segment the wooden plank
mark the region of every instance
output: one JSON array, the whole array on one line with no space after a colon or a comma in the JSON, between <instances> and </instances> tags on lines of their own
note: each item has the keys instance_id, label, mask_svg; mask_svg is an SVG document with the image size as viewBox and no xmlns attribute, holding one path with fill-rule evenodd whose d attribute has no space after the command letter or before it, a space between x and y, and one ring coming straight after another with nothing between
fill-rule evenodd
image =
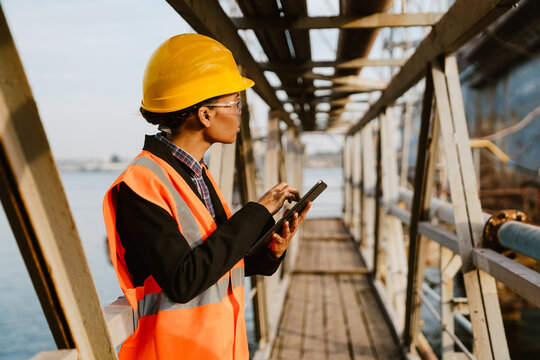
<instances>
[{"instance_id":1,"label":"wooden plank","mask_svg":"<svg viewBox=\"0 0 540 360\"><path fill-rule=\"evenodd\" d=\"M291 281L282 321L280 325L278 336L280 344L279 349L279 353L276 359L288 359L295 360L300 359L302 346L304 325L306 314L306 308L305 304L307 299L306 294L306 279L302 276L295 276Z\"/></svg>"},{"instance_id":2,"label":"wooden plank","mask_svg":"<svg viewBox=\"0 0 540 360\"><path fill-rule=\"evenodd\" d=\"M79 358L116 359L115 353L84 251L60 178L33 96L4 15L0 7L0 104L0 196L8 218L58 348L77 348Z\"/></svg>"},{"instance_id":3,"label":"wooden plank","mask_svg":"<svg viewBox=\"0 0 540 360\"><path fill-rule=\"evenodd\" d=\"M298 131L289 115L283 108L282 102L278 99L273 89L250 53L245 44L238 34L237 29L230 20L223 10L219 2L212 0L200 0L196 1L182 0L166 0L178 14L184 18L194 30L201 34L210 36L224 44L234 55L236 61L244 67L247 74L255 83L254 89L269 106L271 109L279 111L281 118L286 122L288 126Z\"/></svg>"},{"instance_id":4,"label":"wooden plank","mask_svg":"<svg viewBox=\"0 0 540 360\"><path fill-rule=\"evenodd\" d=\"M367 321L367 327L374 346L376 357L380 359L401 359L401 357L397 346L394 341L387 324L382 314L378 304L366 279L364 278L358 278L354 277L353 281L355 285L355 290L364 308Z\"/></svg>"},{"instance_id":5,"label":"wooden plank","mask_svg":"<svg viewBox=\"0 0 540 360\"><path fill-rule=\"evenodd\" d=\"M305 16L284 17L272 16L252 16L234 17L230 18L233 24L239 29L267 30L302 29L354 28L370 28L393 27L428 26L432 26L442 17L443 13L410 13L406 14L386 13L375 13L361 17L341 15L337 16L311 17Z\"/></svg>"},{"instance_id":6,"label":"wooden plank","mask_svg":"<svg viewBox=\"0 0 540 360\"><path fill-rule=\"evenodd\" d=\"M337 280L337 276L322 276L322 279L324 291L324 309L326 328L326 340L327 358L333 360L348 360L350 359L348 338L345 326L345 319L340 299L336 282Z\"/></svg>"},{"instance_id":7,"label":"wooden plank","mask_svg":"<svg viewBox=\"0 0 540 360\"><path fill-rule=\"evenodd\" d=\"M306 275L306 279L308 284L307 309L307 313L306 324L304 330L303 354L302 359L311 360L326 359L326 354L324 334L324 314L322 296L323 292L321 278L317 276Z\"/></svg>"},{"instance_id":8,"label":"wooden plank","mask_svg":"<svg viewBox=\"0 0 540 360\"><path fill-rule=\"evenodd\" d=\"M415 52L401 68L400 72L394 76L392 81L375 104L373 104L360 120L348 130L347 134L351 135L360 129L371 120L379 115L385 107L392 103L423 77L427 64L438 56L451 53L455 51L482 30L516 4L519 0L477 0L472 3L467 0L457 0L434 27L427 37L420 43Z\"/></svg>"},{"instance_id":9,"label":"wooden plank","mask_svg":"<svg viewBox=\"0 0 540 360\"><path fill-rule=\"evenodd\" d=\"M339 276L338 287L342 305L345 313L345 320L347 325L349 338L350 338L351 350L354 360L367 360L376 359L373 347L373 340L367 330L366 325L367 320L364 307L359 300L354 289L352 277L348 276Z\"/></svg>"},{"instance_id":10,"label":"wooden plank","mask_svg":"<svg viewBox=\"0 0 540 360\"><path fill-rule=\"evenodd\" d=\"M355 274L364 275L370 272L367 268L355 268L352 267L348 268L341 268L333 269L329 268L319 269L297 269L293 271L294 275L306 274L317 275L338 275Z\"/></svg>"}]
</instances>

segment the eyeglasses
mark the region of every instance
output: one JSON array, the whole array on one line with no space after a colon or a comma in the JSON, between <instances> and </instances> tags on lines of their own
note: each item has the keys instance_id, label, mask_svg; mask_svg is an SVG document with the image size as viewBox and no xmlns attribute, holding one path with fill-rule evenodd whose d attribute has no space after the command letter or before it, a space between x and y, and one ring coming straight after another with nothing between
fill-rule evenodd
<instances>
[{"instance_id":1,"label":"eyeglasses","mask_svg":"<svg viewBox=\"0 0 540 360\"><path fill-rule=\"evenodd\" d=\"M234 101L232 101L228 103L214 103L206 104L203 106L212 107L225 107L229 109L227 113L232 114L240 115L242 107L242 102L241 97L238 97L238 99Z\"/></svg>"}]
</instances>

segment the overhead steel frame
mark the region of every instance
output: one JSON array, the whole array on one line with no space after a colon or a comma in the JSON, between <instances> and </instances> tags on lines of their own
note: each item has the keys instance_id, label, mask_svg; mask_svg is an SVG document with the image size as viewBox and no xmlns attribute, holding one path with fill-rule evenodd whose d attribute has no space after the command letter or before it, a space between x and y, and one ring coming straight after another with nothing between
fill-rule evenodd
<instances>
[{"instance_id":1,"label":"overhead steel frame","mask_svg":"<svg viewBox=\"0 0 540 360\"><path fill-rule=\"evenodd\" d=\"M261 97L273 110L278 112L282 120L286 122L288 126L298 131L288 112L284 110L282 102L278 99L273 88L269 84L264 74L249 52L245 44L238 34L236 28L229 18L222 9L218 1L214 0L200 0L196 1L178 0L167 0L174 10L188 22L192 28L201 34L210 36L223 43L234 55L239 64L243 67L246 74L255 81L255 90Z\"/></svg>"},{"instance_id":2,"label":"overhead steel frame","mask_svg":"<svg viewBox=\"0 0 540 360\"><path fill-rule=\"evenodd\" d=\"M531 301L540 290L540 275L515 263L509 264L507 259L498 268L486 266L487 261L494 264L494 251L480 248L481 231L485 221L478 196L456 62L453 57L448 56L518 1L485 0L473 2L457 1L434 27L379 98L356 124L349 129L346 144L350 143L356 134L378 119L379 128L383 128L389 114L387 109L412 86L425 77L426 83L411 212L384 197L388 193L395 193L391 181L385 183L381 176L397 177L397 173L388 168L378 175L382 189L366 189L365 183L361 188L363 197L372 198L383 212L367 212L363 209L361 215L363 227L368 223L374 223L376 233L373 248L365 252L370 237L364 237L360 246L366 260L373 259L373 264L368 264L380 296L392 316L396 311L395 303L389 300L387 288L391 285L388 269L377 264L381 259L400 256L405 248L395 248L388 243L389 227L381 226L383 214L389 214L409 226L409 242L407 276L407 291L404 326L398 320L393 323L406 352L415 352L415 346L421 343L419 312L421 302L424 298L422 289L425 241L429 238L441 243L441 298L443 341L443 359L454 357L454 345L463 346L452 332L454 313L466 311L470 314L474 338L474 356L479 359L509 359L509 354L497 294L495 277ZM434 181L439 137L444 156L452 201L452 220L456 234L430 224ZM468 308L458 299L453 298L452 280L461 267L463 271L467 296ZM391 144L391 133L380 129L379 143ZM362 142L362 155L374 154L374 147L366 142ZM353 203L347 210L348 224L352 224L354 209L363 205ZM528 289L513 284L512 278L530 284ZM461 356L471 356L467 349L462 347ZM518 267L524 272L521 278L516 272ZM379 170L384 162L384 155L379 162ZM355 155L350 153L344 157L350 159ZM348 195L354 191L349 185ZM344 151L352 151L348 145ZM366 172L362 172L364 184ZM383 240L387 232L388 238Z\"/></svg>"}]
</instances>

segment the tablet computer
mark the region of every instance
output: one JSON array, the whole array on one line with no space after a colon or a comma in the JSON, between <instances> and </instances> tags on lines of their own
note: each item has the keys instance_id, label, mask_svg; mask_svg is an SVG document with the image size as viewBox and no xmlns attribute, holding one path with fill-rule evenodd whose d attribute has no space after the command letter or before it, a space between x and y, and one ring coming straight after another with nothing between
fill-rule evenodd
<instances>
[{"instance_id":1,"label":"tablet computer","mask_svg":"<svg viewBox=\"0 0 540 360\"><path fill-rule=\"evenodd\" d=\"M327 188L327 184L324 181L320 180L293 206L292 206L282 218L276 222L274 226L270 229L262 236L256 242L250 249L247 254L250 254L264 245L269 243L274 232L281 233L283 226L283 222L291 220L295 212L300 213L307 206L308 202L312 201L316 198Z\"/></svg>"}]
</instances>

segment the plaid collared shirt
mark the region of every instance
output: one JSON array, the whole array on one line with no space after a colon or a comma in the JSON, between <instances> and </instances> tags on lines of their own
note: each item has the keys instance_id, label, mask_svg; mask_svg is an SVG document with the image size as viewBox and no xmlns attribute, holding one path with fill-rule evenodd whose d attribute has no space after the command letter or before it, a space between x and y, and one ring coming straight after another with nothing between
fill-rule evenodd
<instances>
[{"instance_id":1,"label":"plaid collared shirt","mask_svg":"<svg viewBox=\"0 0 540 360\"><path fill-rule=\"evenodd\" d=\"M171 151L173 155L190 169L189 175L191 179L195 184L200 194L204 201L205 205L214 219L215 219L215 213L208 188L202 176L203 170L202 164L206 166L203 159L200 163L188 153L170 141L161 133L157 133L155 137L166 144Z\"/></svg>"}]
</instances>

